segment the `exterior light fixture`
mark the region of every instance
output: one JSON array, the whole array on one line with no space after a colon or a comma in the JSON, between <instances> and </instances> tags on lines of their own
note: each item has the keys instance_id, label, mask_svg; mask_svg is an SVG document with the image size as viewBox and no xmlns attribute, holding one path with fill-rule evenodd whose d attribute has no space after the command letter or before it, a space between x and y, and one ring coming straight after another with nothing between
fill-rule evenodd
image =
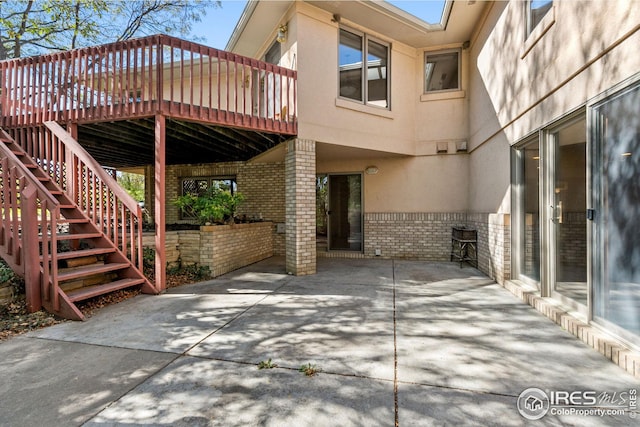
<instances>
[{"instance_id":1,"label":"exterior light fixture","mask_svg":"<svg viewBox=\"0 0 640 427\"><path fill-rule=\"evenodd\" d=\"M377 174L379 170L377 166L367 166L365 169L365 173L368 175L373 175Z\"/></svg>"},{"instance_id":2,"label":"exterior light fixture","mask_svg":"<svg viewBox=\"0 0 640 427\"><path fill-rule=\"evenodd\" d=\"M276 41L280 43L285 43L287 39L287 33L288 29L286 24L285 24L278 26L277 38L276 36Z\"/></svg>"}]
</instances>

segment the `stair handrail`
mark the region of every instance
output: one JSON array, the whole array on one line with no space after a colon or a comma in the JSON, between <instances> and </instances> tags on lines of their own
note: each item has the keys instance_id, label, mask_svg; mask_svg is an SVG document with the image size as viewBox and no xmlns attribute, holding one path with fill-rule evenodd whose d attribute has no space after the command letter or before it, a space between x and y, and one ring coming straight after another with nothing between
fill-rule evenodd
<instances>
[{"instance_id":1,"label":"stair handrail","mask_svg":"<svg viewBox=\"0 0 640 427\"><path fill-rule=\"evenodd\" d=\"M0 155L2 162L3 192L7 187L14 186L9 190L14 194L15 206L8 206L12 201L2 200L3 211L2 226L6 231L13 230L14 236L13 259L5 259L18 274L25 278L25 290L29 312L40 310L42 297L53 302L54 306L58 305L57 273L58 271L56 238L57 228L57 220L60 215L60 203L51 193L13 152L4 143L0 143ZM36 209L21 205L34 201L33 194L41 201L40 219ZM20 191L24 198L19 200L15 195L17 189L14 184L17 180L21 180ZM12 210L13 227L6 227L8 210ZM38 232L38 224L43 225L45 221L49 221L50 235L45 227ZM23 228L22 236L18 236L18 216ZM0 132L4 138L14 140L1 128ZM12 177L7 176L14 167L19 172ZM39 238L42 234L42 245L40 246ZM39 263L42 255L42 265ZM31 254L24 253L32 250ZM25 245L29 248L26 252Z\"/></svg>"},{"instance_id":2,"label":"stair handrail","mask_svg":"<svg viewBox=\"0 0 640 427\"><path fill-rule=\"evenodd\" d=\"M43 123L65 147L74 159L66 158L67 170L77 166L78 161L85 165L95 177L99 178L120 202L131 212L138 224L134 239L134 220L131 220L131 228L130 241L127 241L125 231L126 225L123 220L123 234L121 241L115 229L112 234L108 229L105 234L126 257L128 245L130 243L131 254L129 258L133 265L141 272L143 271L142 230L142 211L140 206L131 195L124 190L111 175L106 172L103 168L64 128L54 121L48 121ZM70 188L61 185L72 200L77 201L76 186L72 184ZM96 218L88 217L101 229L105 226L97 224Z\"/></svg>"}]
</instances>

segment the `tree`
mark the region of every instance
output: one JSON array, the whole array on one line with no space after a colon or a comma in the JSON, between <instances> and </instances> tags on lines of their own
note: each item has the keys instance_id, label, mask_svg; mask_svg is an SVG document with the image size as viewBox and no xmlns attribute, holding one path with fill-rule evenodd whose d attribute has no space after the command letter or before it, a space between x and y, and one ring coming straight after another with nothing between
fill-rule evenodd
<instances>
[{"instance_id":1,"label":"tree","mask_svg":"<svg viewBox=\"0 0 640 427\"><path fill-rule=\"evenodd\" d=\"M153 34L161 33L188 37L194 22L199 22L206 14L206 10L208 6L220 7L220 1L210 2L202 0L0 0L0 60L38 54L48 51L63 51L79 47L123 40Z\"/></svg>"},{"instance_id":2,"label":"tree","mask_svg":"<svg viewBox=\"0 0 640 427\"><path fill-rule=\"evenodd\" d=\"M118 172L117 177L118 183L137 201L144 201L145 195L144 191L145 179L144 175L133 173L122 172Z\"/></svg>"}]
</instances>

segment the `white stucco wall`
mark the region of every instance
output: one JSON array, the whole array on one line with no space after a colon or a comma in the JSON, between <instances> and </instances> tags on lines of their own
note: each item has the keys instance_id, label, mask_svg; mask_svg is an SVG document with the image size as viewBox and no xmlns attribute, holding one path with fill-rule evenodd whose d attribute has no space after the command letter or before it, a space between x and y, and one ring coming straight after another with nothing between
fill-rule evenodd
<instances>
[{"instance_id":1,"label":"white stucco wall","mask_svg":"<svg viewBox=\"0 0 640 427\"><path fill-rule=\"evenodd\" d=\"M637 53L640 45L640 1L636 0L588 2L558 1L542 23L542 28L525 39L525 2L494 3L489 9L486 18L471 42L469 141L470 151L470 174L469 205L470 211L491 211L510 212L508 189L510 176L508 147L537 129L584 105L590 99L621 81L640 71L640 57Z\"/></svg>"},{"instance_id":2,"label":"white stucco wall","mask_svg":"<svg viewBox=\"0 0 640 427\"><path fill-rule=\"evenodd\" d=\"M363 174L364 202L364 212L465 212L467 203L468 167L468 155L443 154L436 156L427 156L349 160L317 161L317 174L326 173L363 172L367 166L376 166L379 172L374 175Z\"/></svg>"}]
</instances>

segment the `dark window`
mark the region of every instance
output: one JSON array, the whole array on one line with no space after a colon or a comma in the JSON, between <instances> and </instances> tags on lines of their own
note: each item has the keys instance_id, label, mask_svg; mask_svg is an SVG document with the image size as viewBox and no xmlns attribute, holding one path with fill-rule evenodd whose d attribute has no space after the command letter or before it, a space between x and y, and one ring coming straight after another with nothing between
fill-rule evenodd
<instances>
[{"instance_id":1,"label":"dark window","mask_svg":"<svg viewBox=\"0 0 640 427\"><path fill-rule=\"evenodd\" d=\"M340 88L339 93L340 97L351 99L367 104L385 108L389 108L389 81L388 76L389 46L382 42L370 39L367 35L341 29L340 34L339 57L339 80Z\"/></svg>"},{"instance_id":2,"label":"dark window","mask_svg":"<svg viewBox=\"0 0 640 427\"><path fill-rule=\"evenodd\" d=\"M425 55L425 92L431 92L451 90L460 90L460 68L459 51L444 51L432 53L428 51Z\"/></svg>"},{"instance_id":3,"label":"dark window","mask_svg":"<svg viewBox=\"0 0 640 427\"><path fill-rule=\"evenodd\" d=\"M216 187L234 194L237 190L237 186L236 179L231 177L199 177L195 178L182 178L182 194L204 195L210 187ZM192 219L193 217L181 213L181 219Z\"/></svg>"}]
</instances>

